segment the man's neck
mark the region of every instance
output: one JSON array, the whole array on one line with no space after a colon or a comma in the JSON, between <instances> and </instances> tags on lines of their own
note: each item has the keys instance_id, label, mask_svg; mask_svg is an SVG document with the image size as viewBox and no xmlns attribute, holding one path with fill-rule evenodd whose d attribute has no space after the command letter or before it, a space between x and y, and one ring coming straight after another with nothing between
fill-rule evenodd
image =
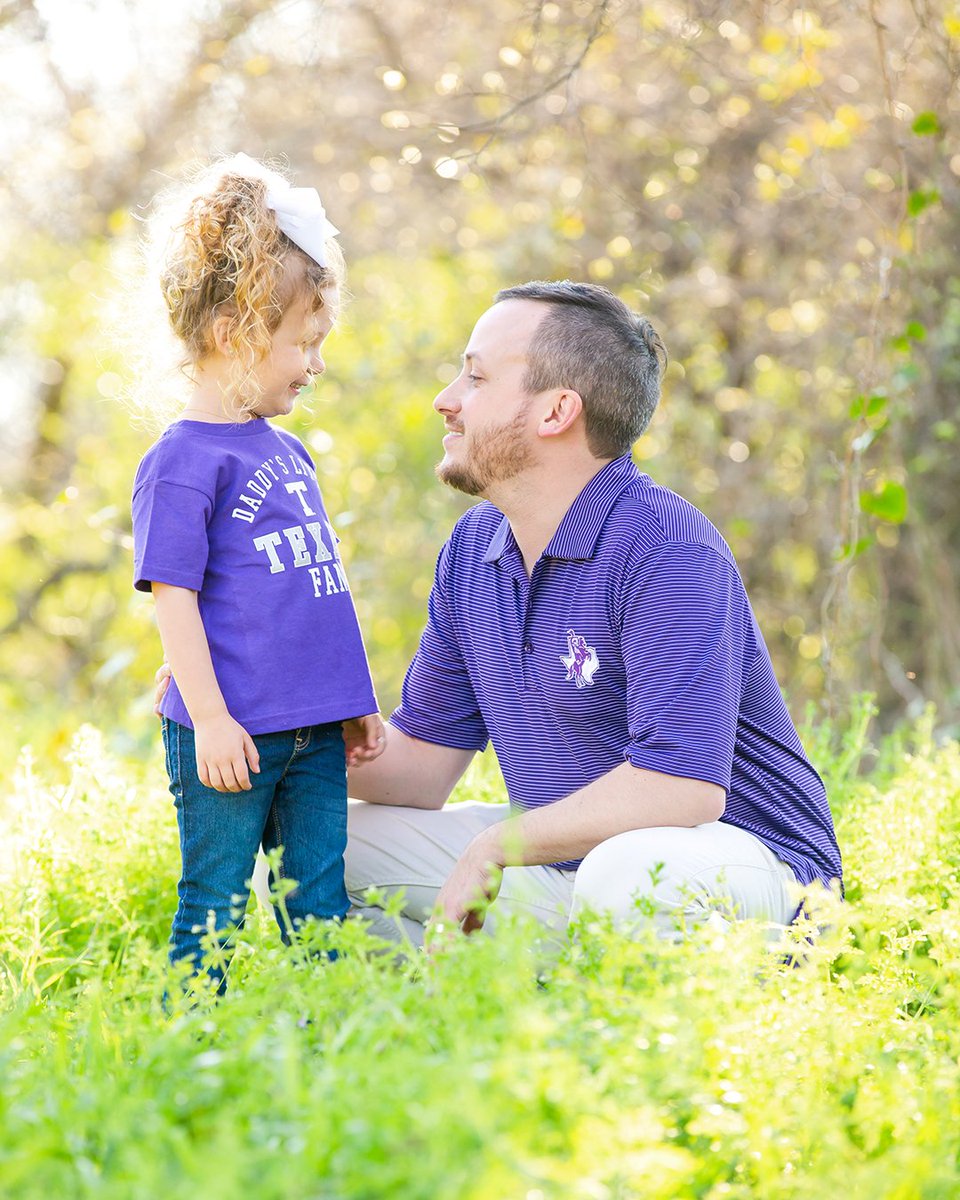
<instances>
[{"instance_id":1,"label":"man's neck","mask_svg":"<svg viewBox=\"0 0 960 1200\"><path fill-rule=\"evenodd\" d=\"M562 463L554 462L533 466L514 478L492 487L485 497L507 517L522 556L527 575L531 575L534 567L568 511L584 487L610 461L591 458Z\"/></svg>"}]
</instances>

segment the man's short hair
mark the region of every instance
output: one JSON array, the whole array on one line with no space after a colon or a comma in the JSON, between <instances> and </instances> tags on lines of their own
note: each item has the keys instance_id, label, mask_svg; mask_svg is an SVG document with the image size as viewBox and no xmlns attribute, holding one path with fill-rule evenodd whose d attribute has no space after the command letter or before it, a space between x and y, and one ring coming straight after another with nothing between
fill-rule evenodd
<instances>
[{"instance_id":1,"label":"man's short hair","mask_svg":"<svg viewBox=\"0 0 960 1200\"><path fill-rule=\"evenodd\" d=\"M538 327L530 343L524 389L532 394L555 388L576 390L583 400L588 448L597 458L612 458L627 453L648 426L660 397L660 381L668 359L662 342L651 323L602 286L568 281L555 282L535 281L498 291L495 302L513 299L530 300L548 304L551 310Z\"/></svg>"}]
</instances>

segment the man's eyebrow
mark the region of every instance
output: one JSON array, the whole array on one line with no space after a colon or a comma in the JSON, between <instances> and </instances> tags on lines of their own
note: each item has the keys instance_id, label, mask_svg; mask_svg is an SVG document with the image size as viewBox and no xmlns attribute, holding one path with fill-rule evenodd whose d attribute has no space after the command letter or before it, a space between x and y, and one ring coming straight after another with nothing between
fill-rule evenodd
<instances>
[{"instance_id":1,"label":"man's eyebrow","mask_svg":"<svg viewBox=\"0 0 960 1200\"><path fill-rule=\"evenodd\" d=\"M464 362L471 360L480 361L480 356L476 352L470 351L465 351L461 356L461 361Z\"/></svg>"}]
</instances>

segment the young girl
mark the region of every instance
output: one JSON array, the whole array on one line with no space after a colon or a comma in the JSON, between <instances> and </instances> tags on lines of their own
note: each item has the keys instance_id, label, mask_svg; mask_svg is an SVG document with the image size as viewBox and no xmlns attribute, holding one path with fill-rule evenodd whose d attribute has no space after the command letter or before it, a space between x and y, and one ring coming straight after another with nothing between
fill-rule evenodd
<instances>
[{"instance_id":1,"label":"young girl","mask_svg":"<svg viewBox=\"0 0 960 1200\"><path fill-rule=\"evenodd\" d=\"M173 678L160 706L166 763L178 816L182 865L169 957L201 971L201 939L212 922L225 947L230 928L240 920L258 847L283 847L281 873L297 883L284 904L295 928L307 918L342 918L348 909L342 859L346 838L346 763L376 758L383 748L383 733L354 607L311 459L300 441L268 420L291 412L299 392L325 370L321 346L335 323L345 264L316 191L300 188L242 154L218 164L198 180L167 243L159 281L173 330L182 344L192 391L182 415L147 452L137 471L133 495L135 588L154 592L158 625ZM221 967L208 969L220 993L226 987Z\"/></svg>"}]
</instances>

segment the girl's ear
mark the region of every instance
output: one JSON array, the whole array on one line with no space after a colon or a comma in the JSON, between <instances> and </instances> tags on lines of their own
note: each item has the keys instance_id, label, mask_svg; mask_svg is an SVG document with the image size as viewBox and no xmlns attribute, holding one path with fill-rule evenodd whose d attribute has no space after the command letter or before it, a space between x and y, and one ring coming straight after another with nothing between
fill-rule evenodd
<instances>
[{"instance_id":1,"label":"girl's ear","mask_svg":"<svg viewBox=\"0 0 960 1200\"><path fill-rule=\"evenodd\" d=\"M215 351L225 357L233 357L235 352L229 341L229 333L231 322L230 316L221 313L214 320L210 328L210 338Z\"/></svg>"},{"instance_id":2,"label":"girl's ear","mask_svg":"<svg viewBox=\"0 0 960 1200\"><path fill-rule=\"evenodd\" d=\"M547 405L543 410L537 433L544 437L556 436L569 430L583 411L583 402L578 392L568 389L554 390L545 397Z\"/></svg>"}]
</instances>

